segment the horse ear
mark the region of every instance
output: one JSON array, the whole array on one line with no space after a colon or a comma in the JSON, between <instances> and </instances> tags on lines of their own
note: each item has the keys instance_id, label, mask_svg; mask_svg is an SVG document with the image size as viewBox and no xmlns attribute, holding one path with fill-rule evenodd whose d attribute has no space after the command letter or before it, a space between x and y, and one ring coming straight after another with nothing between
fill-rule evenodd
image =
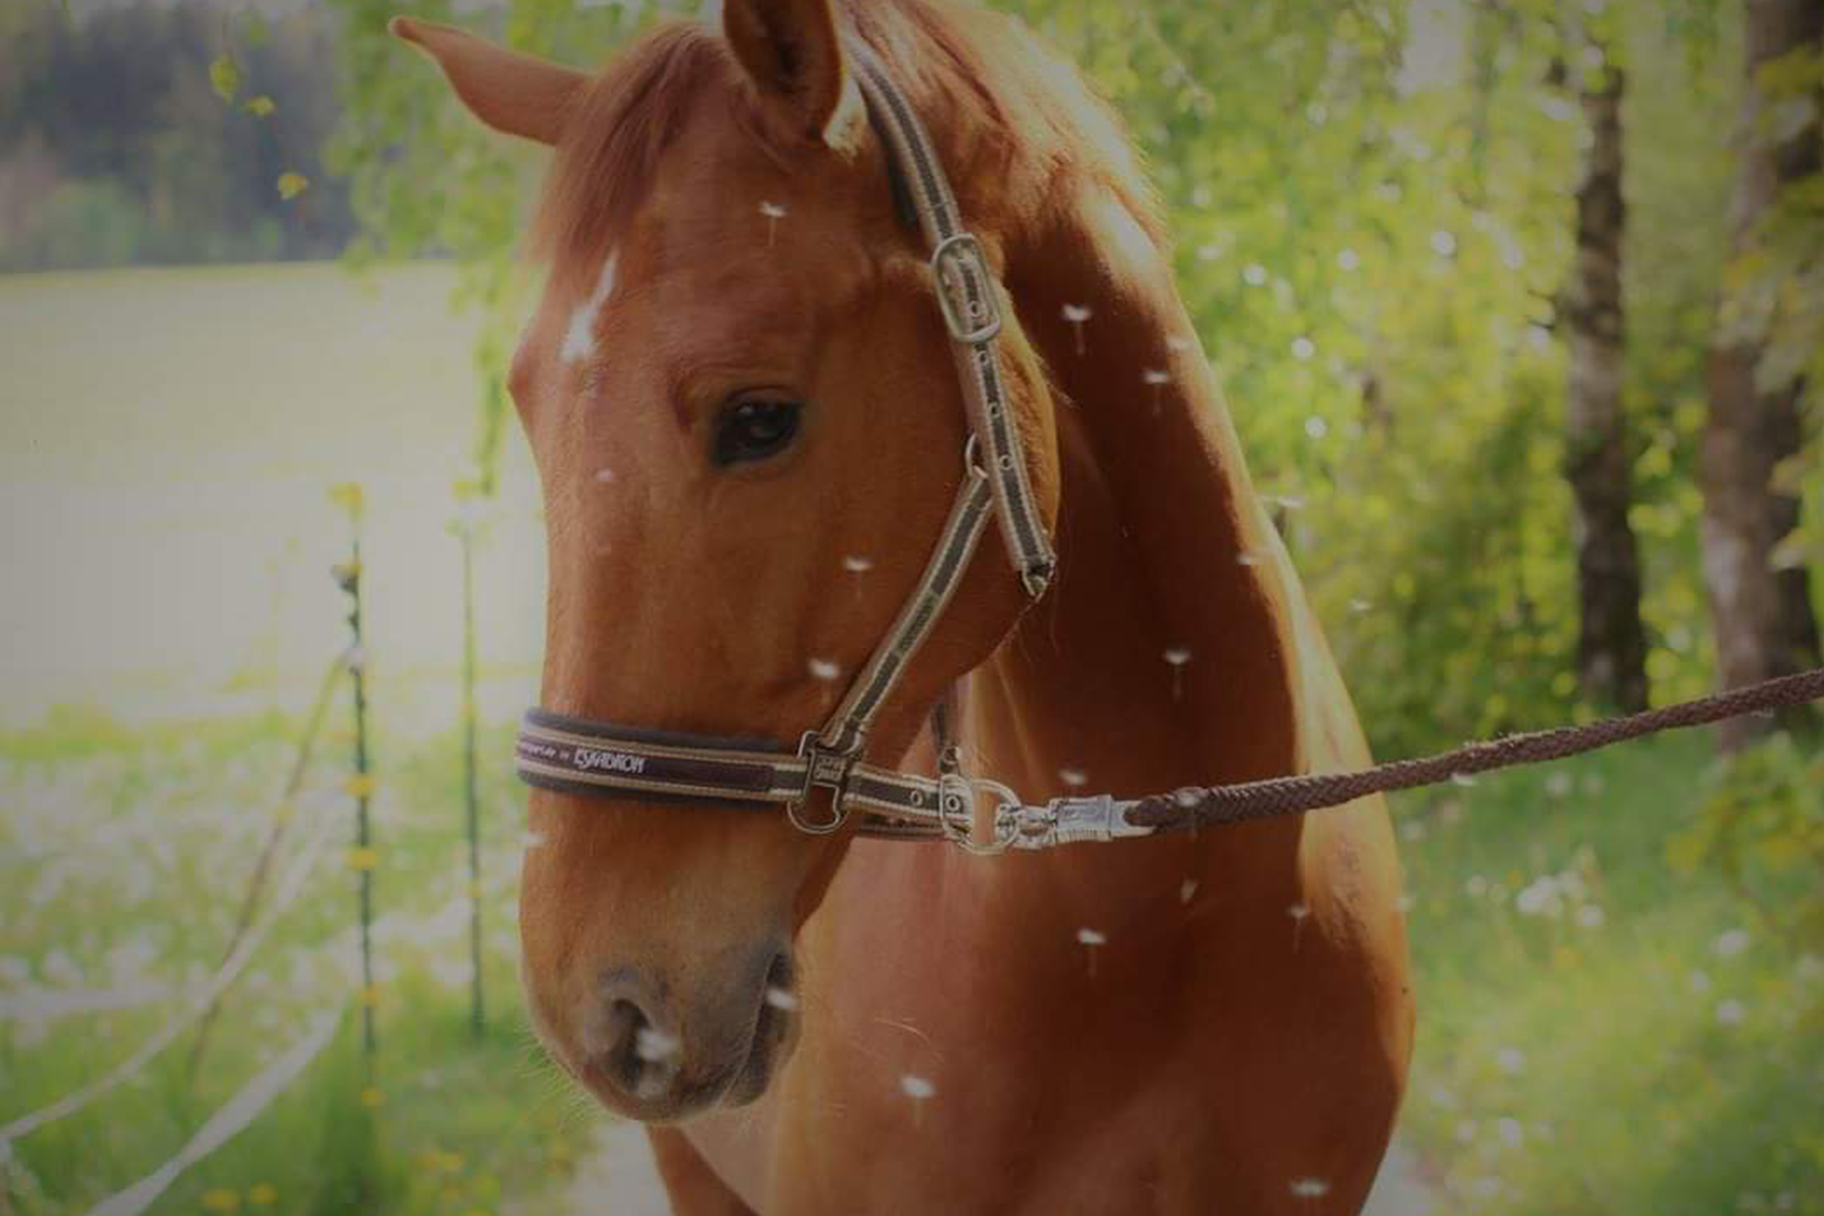
<instances>
[{"instance_id":1,"label":"horse ear","mask_svg":"<svg viewBox=\"0 0 1824 1216\"><path fill-rule=\"evenodd\" d=\"M465 106L484 124L496 130L549 145L556 145L568 113L589 78L582 72L508 50L464 30L442 24L405 17L394 17L387 26L392 34L419 47L437 63Z\"/></svg>"},{"instance_id":2,"label":"horse ear","mask_svg":"<svg viewBox=\"0 0 1824 1216\"><path fill-rule=\"evenodd\" d=\"M859 99L848 80L831 0L722 0L723 34L764 102L782 118L791 133L833 144L840 142L845 115L859 112Z\"/></svg>"}]
</instances>

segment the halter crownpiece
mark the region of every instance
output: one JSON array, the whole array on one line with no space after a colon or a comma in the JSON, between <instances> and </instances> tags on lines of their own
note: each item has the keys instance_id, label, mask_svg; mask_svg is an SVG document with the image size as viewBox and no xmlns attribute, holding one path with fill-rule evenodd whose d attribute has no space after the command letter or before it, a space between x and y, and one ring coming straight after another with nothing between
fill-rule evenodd
<instances>
[{"instance_id":1,"label":"halter crownpiece","mask_svg":"<svg viewBox=\"0 0 1824 1216\"><path fill-rule=\"evenodd\" d=\"M883 66L865 45L851 37L846 43L871 120L888 150L896 201L910 207L928 247L936 296L956 362L969 422L959 490L943 530L914 591L824 727L804 733L795 748L772 740L653 731L580 720L534 708L525 715L516 745L517 772L526 783L570 794L784 809L792 825L811 835L834 834L859 810L859 834L885 839L949 841L973 852L994 853L1145 836L1337 806L1376 793L1436 783L1454 775L1573 755L1646 734L1824 697L1824 669L1630 717L1467 746L1443 755L1340 774L1309 774L1125 800L1102 794L1027 805L1000 782L963 775L946 699L932 716L939 760L935 777L903 773L864 761L868 728L962 581L992 513L1029 599L1044 595L1056 564L1031 487L1020 437L1008 413L997 343L1002 324L998 285L979 241L962 226L956 202L926 131ZM994 799L992 839L979 843L974 836L975 805L984 795ZM827 792L828 813L817 817L818 790Z\"/></svg>"}]
</instances>

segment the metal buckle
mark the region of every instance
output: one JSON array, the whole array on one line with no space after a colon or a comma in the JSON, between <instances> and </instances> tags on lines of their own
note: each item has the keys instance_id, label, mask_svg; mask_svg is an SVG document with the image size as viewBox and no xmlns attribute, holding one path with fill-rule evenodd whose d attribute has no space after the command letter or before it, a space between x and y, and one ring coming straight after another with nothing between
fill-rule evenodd
<instances>
[{"instance_id":1,"label":"metal buckle","mask_svg":"<svg viewBox=\"0 0 1824 1216\"><path fill-rule=\"evenodd\" d=\"M1078 842L1105 842L1153 835L1153 828L1128 824L1122 804L1109 794L1084 797L1057 798L1042 806L1016 808L1013 847L1026 850L1040 850Z\"/></svg>"},{"instance_id":2,"label":"metal buckle","mask_svg":"<svg viewBox=\"0 0 1824 1216\"><path fill-rule=\"evenodd\" d=\"M812 835L829 835L840 829L846 821L849 812L845 800L847 784L851 770L861 751L859 741L846 752L835 751L824 746L818 731L812 730L803 734L797 756L806 761L805 781L799 796L785 804L789 821L799 830ZM832 815L828 822L816 822L805 817L803 812L816 787L831 790Z\"/></svg>"},{"instance_id":3,"label":"metal buckle","mask_svg":"<svg viewBox=\"0 0 1824 1216\"><path fill-rule=\"evenodd\" d=\"M969 778L953 773L939 775L939 823L945 839L975 856L998 856L1016 844L1020 831L1018 819L1021 803L1013 790L1002 783L983 778ZM973 811L975 800L983 791L994 795L998 801L994 816L994 838L985 844L973 840Z\"/></svg>"},{"instance_id":4,"label":"metal buckle","mask_svg":"<svg viewBox=\"0 0 1824 1216\"><path fill-rule=\"evenodd\" d=\"M987 342L998 335L1003 324L993 276L989 270L981 245L975 236L967 232L960 232L938 243L930 258L939 303L948 330L955 342L971 345ZM978 295L972 300L969 295L968 284L971 273L978 285Z\"/></svg>"}]
</instances>

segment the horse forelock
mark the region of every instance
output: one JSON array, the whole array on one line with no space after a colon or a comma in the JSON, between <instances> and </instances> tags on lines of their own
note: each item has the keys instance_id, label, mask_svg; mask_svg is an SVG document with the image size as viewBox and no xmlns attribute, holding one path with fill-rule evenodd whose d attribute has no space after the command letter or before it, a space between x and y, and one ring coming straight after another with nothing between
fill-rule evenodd
<instances>
[{"instance_id":1,"label":"horse forelock","mask_svg":"<svg viewBox=\"0 0 1824 1216\"><path fill-rule=\"evenodd\" d=\"M666 147L680 129L690 96L732 86L734 68L727 50L710 31L692 22L664 25L623 51L581 92L568 116L533 222L531 251L560 268L599 266L615 235L640 201Z\"/></svg>"},{"instance_id":2,"label":"horse forelock","mask_svg":"<svg viewBox=\"0 0 1824 1216\"><path fill-rule=\"evenodd\" d=\"M1055 203L1058 178L1076 176L1111 191L1155 241L1163 238L1157 206L1119 121L1068 64L997 14L916 0L836 0L840 24L856 33L886 63L937 141L965 204L975 195L997 220ZM782 163L791 150L767 147L768 134L727 44L703 21L662 25L621 53L582 91L567 119L535 217L530 250L556 267L594 271L639 203L692 108L712 103Z\"/></svg>"}]
</instances>

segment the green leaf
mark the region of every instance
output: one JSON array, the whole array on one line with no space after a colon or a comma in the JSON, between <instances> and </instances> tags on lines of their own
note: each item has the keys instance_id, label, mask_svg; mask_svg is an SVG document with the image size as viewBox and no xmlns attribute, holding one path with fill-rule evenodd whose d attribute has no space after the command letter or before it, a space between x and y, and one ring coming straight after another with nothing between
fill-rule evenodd
<instances>
[{"instance_id":1,"label":"green leaf","mask_svg":"<svg viewBox=\"0 0 1824 1216\"><path fill-rule=\"evenodd\" d=\"M230 55L224 52L216 57L209 66L210 81L213 89L224 102L232 102L241 84L241 75L239 67Z\"/></svg>"},{"instance_id":2,"label":"green leaf","mask_svg":"<svg viewBox=\"0 0 1824 1216\"><path fill-rule=\"evenodd\" d=\"M304 192L309 187L309 180L303 175L295 171L288 171L283 173L278 177L276 185L279 194L283 200L289 201Z\"/></svg>"},{"instance_id":3,"label":"green leaf","mask_svg":"<svg viewBox=\"0 0 1824 1216\"><path fill-rule=\"evenodd\" d=\"M258 118L265 118L272 114L276 107L270 96L262 94L249 99L244 105L244 109Z\"/></svg>"}]
</instances>

